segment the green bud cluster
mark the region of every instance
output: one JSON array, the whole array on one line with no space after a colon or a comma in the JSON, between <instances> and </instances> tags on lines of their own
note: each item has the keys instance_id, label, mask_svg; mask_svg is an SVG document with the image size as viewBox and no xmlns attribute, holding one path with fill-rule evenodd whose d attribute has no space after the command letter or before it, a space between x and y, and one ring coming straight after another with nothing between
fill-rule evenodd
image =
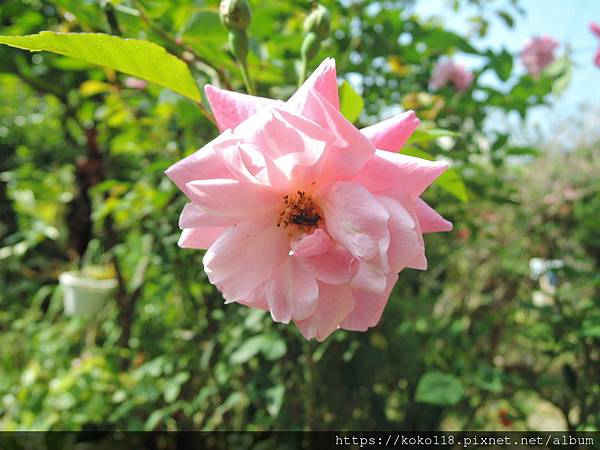
<instances>
[{"instance_id":1,"label":"green bud cluster","mask_svg":"<svg viewBox=\"0 0 600 450\"><path fill-rule=\"evenodd\" d=\"M251 20L252 15L250 6L247 0L221 0L219 10L220 19L223 24L229 31L228 40L230 48L235 57L241 64L245 64L248 51L248 40L246 32Z\"/></svg>"},{"instance_id":2,"label":"green bud cluster","mask_svg":"<svg viewBox=\"0 0 600 450\"><path fill-rule=\"evenodd\" d=\"M219 8L219 13L222 24L229 30L228 37L228 41L230 49L240 66L245 83L250 92L254 92L254 87L247 70L248 40L246 30L250 24L252 16L251 8L247 0L221 0Z\"/></svg>"}]
</instances>

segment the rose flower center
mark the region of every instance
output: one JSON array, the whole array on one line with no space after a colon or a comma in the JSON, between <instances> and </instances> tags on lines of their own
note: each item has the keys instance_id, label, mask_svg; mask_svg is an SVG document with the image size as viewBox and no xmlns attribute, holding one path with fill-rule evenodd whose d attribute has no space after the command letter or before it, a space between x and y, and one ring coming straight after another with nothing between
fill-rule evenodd
<instances>
[{"instance_id":1,"label":"rose flower center","mask_svg":"<svg viewBox=\"0 0 600 450\"><path fill-rule=\"evenodd\" d=\"M279 215L277 223L277 227L282 227L286 228L291 227L297 231L304 233L308 233L317 228L318 228L323 218L322 210L316 205L311 196L300 190L293 193L283 196L283 208Z\"/></svg>"}]
</instances>

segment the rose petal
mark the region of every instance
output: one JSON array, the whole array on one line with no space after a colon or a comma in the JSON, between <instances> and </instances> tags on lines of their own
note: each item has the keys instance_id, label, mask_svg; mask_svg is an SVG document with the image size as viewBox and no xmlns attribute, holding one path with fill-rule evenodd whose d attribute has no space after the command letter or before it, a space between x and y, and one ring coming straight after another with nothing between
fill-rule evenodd
<instances>
[{"instance_id":1,"label":"rose petal","mask_svg":"<svg viewBox=\"0 0 600 450\"><path fill-rule=\"evenodd\" d=\"M355 301L355 305L351 313L345 318L340 327L347 330L358 331L365 331L369 328L378 324L389 298L391 292L398 278L397 274L393 273L388 275L386 282L387 282L385 290L382 294L376 294L354 289L352 293Z\"/></svg>"},{"instance_id":2,"label":"rose petal","mask_svg":"<svg viewBox=\"0 0 600 450\"><path fill-rule=\"evenodd\" d=\"M180 219L180 228L194 228L204 226L226 226L238 223L246 218L260 216L272 212L275 218L280 199L278 194L262 186L229 179L212 179L210 180L199 180L188 183L187 186L192 202L185 207Z\"/></svg>"},{"instance_id":3,"label":"rose petal","mask_svg":"<svg viewBox=\"0 0 600 450\"><path fill-rule=\"evenodd\" d=\"M449 164L439 161L430 161L387 151L377 150L373 158L368 161L358 175L351 181L368 187L371 193L395 197L395 193L408 193L413 200L419 197L430 184L446 170Z\"/></svg>"},{"instance_id":4,"label":"rose petal","mask_svg":"<svg viewBox=\"0 0 600 450\"><path fill-rule=\"evenodd\" d=\"M311 315L316 309L319 296L319 290L314 276L308 271L292 256L288 256L285 261L274 274L272 279L265 291L266 297L273 320L279 322L287 323L291 320L301 320Z\"/></svg>"},{"instance_id":5,"label":"rose petal","mask_svg":"<svg viewBox=\"0 0 600 450\"><path fill-rule=\"evenodd\" d=\"M302 85L287 102L294 110L306 102L306 98L310 92L317 91L329 103L336 109L339 110L339 99L336 72L335 60L331 58L326 58Z\"/></svg>"},{"instance_id":6,"label":"rose petal","mask_svg":"<svg viewBox=\"0 0 600 450\"><path fill-rule=\"evenodd\" d=\"M396 273L413 263L418 256L424 254L424 247L422 238L417 231L417 223L413 216L402 204L395 199L389 197L377 196L378 201L385 206L390 216L388 222L388 226L390 234L390 245L387 255L389 259L390 270ZM413 207L410 211L414 211Z\"/></svg>"},{"instance_id":7,"label":"rose petal","mask_svg":"<svg viewBox=\"0 0 600 450\"><path fill-rule=\"evenodd\" d=\"M201 228L191 228L183 230L178 242L179 247L183 248L206 249L225 231L227 227L203 227Z\"/></svg>"},{"instance_id":8,"label":"rose petal","mask_svg":"<svg viewBox=\"0 0 600 450\"><path fill-rule=\"evenodd\" d=\"M321 229L316 229L312 234L304 236L299 240L292 243L290 254L301 257L305 257L319 255L333 249L335 244L329 236Z\"/></svg>"},{"instance_id":9,"label":"rose petal","mask_svg":"<svg viewBox=\"0 0 600 450\"><path fill-rule=\"evenodd\" d=\"M279 108L274 108L266 112L257 114L241 124L234 131L235 135L260 149L264 156L273 163L289 182L293 181L294 185L302 185L317 179L322 170L323 160L336 138L334 134L307 119Z\"/></svg>"},{"instance_id":10,"label":"rose petal","mask_svg":"<svg viewBox=\"0 0 600 450\"><path fill-rule=\"evenodd\" d=\"M306 268L319 280L329 284L342 284L348 282L354 274L356 270L354 265L355 260L349 252L342 248L334 249L318 255L306 257L302 261Z\"/></svg>"},{"instance_id":11,"label":"rose petal","mask_svg":"<svg viewBox=\"0 0 600 450\"><path fill-rule=\"evenodd\" d=\"M319 298L317 307L314 313L306 319L295 322L302 335L307 339L315 338L321 342L337 329L347 315L351 312L354 307L355 302L351 290L346 285L336 286L319 282Z\"/></svg>"},{"instance_id":12,"label":"rose petal","mask_svg":"<svg viewBox=\"0 0 600 450\"><path fill-rule=\"evenodd\" d=\"M367 292L378 294L382 294L385 290L387 273L379 265L369 262L361 261L358 265L358 269L356 273L353 277L350 284L352 288Z\"/></svg>"},{"instance_id":13,"label":"rose petal","mask_svg":"<svg viewBox=\"0 0 600 450\"><path fill-rule=\"evenodd\" d=\"M178 187L185 194L190 197L186 185L191 181L204 179L225 178L231 178L232 174L224 164L220 157L218 157L213 148L215 145L224 144L235 145L230 133L223 133L204 147L169 167L165 173Z\"/></svg>"},{"instance_id":14,"label":"rose petal","mask_svg":"<svg viewBox=\"0 0 600 450\"><path fill-rule=\"evenodd\" d=\"M377 149L385 150L395 152L399 151L418 126L420 122L413 111L408 111L376 124L360 130L362 134L366 136Z\"/></svg>"},{"instance_id":15,"label":"rose petal","mask_svg":"<svg viewBox=\"0 0 600 450\"><path fill-rule=\"evenodd\" d=\"M395 196L394 200L398 201L410 216L415 225L414 226L417 244L421 249L414 258L405 267L421 270L425 270L427 267L427 260L424 252L425 247L422 233L416 212L415 203L406 193L400 193ZM393 249L389 260L396 264L404 264L405 260L401 262L399 257L404 254L399 250L395 254ZM390 228L390 233L396 233L393 228L394 221L392 222ZM389 247L397 250L396 244Z\"/></svg>"},{"instance_id":16,"label":"rose petal","mask_svg":"<svg viewBox=\"0 0 600 450\"><path fill-rule=\"evenodd\" d=\"M266 299L265 290L266 285L271 281L268 279L260 284L250 292L250 294L242 300L238 300L237 303L256 309L264 311L269 311L269 307ZM226 300L226 304L234 302L227 302Z\"/></svg>"},{"instance_id":17,"label":"rose petal","mask_svg":"<svg viewBox=\"0 0 600 450\"><path fill-rule=\"evenodd\" d=\"M297 112L315 122L335 135L336 140L327 155L320 178L322 182L329 180L346 179L358 173L374 154L375 148L367 138L334 107L328 102L316 91L309 91L306 101Z\"/></svg>"},{"instance_id":18,"label":"rose petal","mask_svg":"<svg viewBox=\"0 0 600 450\"><path fill-rule=\"evenodd\" d=\"M419 198L415 202L415 208L419 223L420 223L422 233L445 232L451 231L453 227L452 223L445 219L425 202Z\"/></svg>"},{"instance_id":19,"label":"rose petal","mask_svg":"<svg viewBox=\"0 0 600 450\"><path fill-rule=\"evenodd\" d=\"M205 270L210 282L218 287L228 301L246 300L256 287L272 275L275 269L282 263L289 251L289 242L286 234L276 227L274 223L262 219L247 221L230 227L210 246L203 259Z\"/></svg>"},{"instance_id":20,"label":"rose petal","mask_svg":"<svg viewBox=\"0 0 600 450\"><path fill-rule=\"evenodd\" d=\"M332 237L346 248L353 256L365 260L370 260L377 255L379 248L379 240L388 235L387 220L389 216L386 210L365 187L358 184L347 182L336 182L319 191L316 195L324 214L328 232Z\"/></svg>"},{"instance_id":21,"label":"rose petal","mask_svg":"<svg viewBox=\"0 0 600 450\"><path fill-rule=\"evenodd\" d=\"M220 89L211 85L205 85L205 92L220 131L235 127L242 122L259 111L271 108L283 104L283 102L266 98L248 95L236 92Z\"/></svg>"}]
</instances>

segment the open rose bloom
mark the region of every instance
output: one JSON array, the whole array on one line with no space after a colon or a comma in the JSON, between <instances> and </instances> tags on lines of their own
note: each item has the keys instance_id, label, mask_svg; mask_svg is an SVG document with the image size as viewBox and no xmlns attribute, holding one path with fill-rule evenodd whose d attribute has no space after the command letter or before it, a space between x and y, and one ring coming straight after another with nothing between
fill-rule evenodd
<instances>
[{"instance_id":1,"label":"open rose bloom","mask_svg":"<svg viewBox=\"0 0 600 450\"><path fill-rule=\"evenodd\" d=\"M538 75L556 59L554 53L559 44L551 36L542 36L530 39L525 45L522 51L521 56L522 61L529 74L536 76Z\"/></svg>"},{"instance_id":2,"label":"open rose bloom","mask_svg":"<svg viewBox=\"0 0 600 450\"><path fill-rule=\"evenodd\" d=\"M365 330L377 324L400 271L405 268L426 269L426 262L422 233L448 231L453 227L418 197L447 168L445 163L418 159L396 153L420 123L412 111L361 130L356 128L340 114L334 61L327 58L287 103L208 87L206 93L222 133L206 146L170 167L166 173L190 199L180 216L181 237L178 245L187 248L208 249L203 260L207 277L222 293L227 303L235 302L270 312L273 320L285 323L293 321L305 337L323 340L336 329Z\"/></svg>"}]
</instances>

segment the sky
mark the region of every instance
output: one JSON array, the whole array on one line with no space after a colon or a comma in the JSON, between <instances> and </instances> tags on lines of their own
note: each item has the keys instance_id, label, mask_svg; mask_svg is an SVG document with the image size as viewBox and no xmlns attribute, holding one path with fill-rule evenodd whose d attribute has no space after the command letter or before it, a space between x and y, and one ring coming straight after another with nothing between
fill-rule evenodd
<instances>
[{"instance_id":1,"label":"sky","mask_svg":"<svg viewBox=\"0 0 600 450\"><path fill-rule=\"evenodd\" d=\"M600 129L596 117L600 116L600 69L593 64L593 59L600 42L589 30L590 21L600 22L600 0L521 0L520 3L526 11L526 17L517 16L514 28L510 29L500 20L492 20L488 35L482 39L475 39L475 44L497 48L506 47L512 54L518 54L526 40L531 36L548 34L561 43L559 54L568 46L572 49L571 56L574 62L573 77L569 86L553 103L552 108L541 107L532 112L525 126L530 135L539 132L545 139L553 139L557 129L563 128L566 122L577 123L577 127L571 127L571 131L580 127L592 131ZM448 0L417 0L416 11L420 16L440 18L447 27L464 35L471 28L466 18L475 13L476 9L464 8L457 14L453 11ZM491 4L499 7L503 2L497 1ZM518 69L523 70L522 65L517 61ZM515 118L511 118L512 125L516 126ZM471 62L465 58L467 65Z\"/></svg>"}]
</instances>

